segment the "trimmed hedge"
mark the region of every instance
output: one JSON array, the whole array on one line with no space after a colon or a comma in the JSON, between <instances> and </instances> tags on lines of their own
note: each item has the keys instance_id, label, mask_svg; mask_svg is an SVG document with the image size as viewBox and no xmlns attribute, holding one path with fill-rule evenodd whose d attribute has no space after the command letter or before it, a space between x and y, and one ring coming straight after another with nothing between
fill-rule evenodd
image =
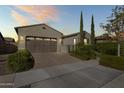
<instances>
[{"instance_id":1,"label":"trimmed hedge","mask_svg":"<svg viewBox=\"0 0 124 93\"><path fill-rule=\"evenodd\" d=\"M18 49L16 45L3 43L1 44L0 45L0 54L8 54L16 52Z\"/></svg>"},{"instance_id":2,"label":"trimmed hedge","mask_svg":"<svg viewBox=\"0 0 124 93\"><path fill-rule=\"evenodd\" d=\"M95 50L100 53L103 54L112 55L116 55L117 57L117 50L118 52L117 48L118 50L118 46L117 42L103 42L101 43L97 43L95 46ZM124 43L121 43L121 54L123 57L124 53Z\"/></svg>"},{"instance_id":3,"label":"trimmed hedge","mask_svg":"<svg viewBox=\"0 0 124 93\"><path fill-rule=\"evenodd\" d=\"M71 56L72 55L73 55L83 60L95 59L96 57L96 55L94 51L93 50L91 45L77 45L76 48L76 50L72 52Z\"/></svg>"},{"instance_id":4,"label":"trimmed hedge","mask_svg":"<svg viewBox=\"0 0 124 93\"><path fill-rule=\"evenodd\" d=\"M113 55L117 55L117 43L109 42L104 42L100 43L97 43L95 46L95 50L100 53L103 54Z\"/></svg>"},{"instance_id":5,"label":"trimmed hedge","mask_svg":"<svg viewBox=\"0 0 124 93\"><path fill-rule=\"evenodd\" d=\"M32 56L28 50L24 49L23 50L19 50L19 51L13 54L8 57L8 65L11 71L14 72L19 72L26 71L32 68L33 68L34 64L34 60Z\"/></svg>"},{"instance_id":6,"label":"trimmed hedge","mask_svg":"<svg viewBox=\"0 0 124 93\"><path fill-rule=\"evenodd\" d=\"M106 66L120 70L124 70L124 57L121 56L121 57L109 55L101 55L99 63L101 64L99 65L103 65Z\"/></svg>"},{"instance_id":7,"label":"trimmed hedge","mask_svg":"<svg viewBox=\"0 0 124 93\"><path fill-rule=\"evenodd\" d=\"M121 56L124 56L124 43L121 43Z\"/></svg>"}]
</instances>

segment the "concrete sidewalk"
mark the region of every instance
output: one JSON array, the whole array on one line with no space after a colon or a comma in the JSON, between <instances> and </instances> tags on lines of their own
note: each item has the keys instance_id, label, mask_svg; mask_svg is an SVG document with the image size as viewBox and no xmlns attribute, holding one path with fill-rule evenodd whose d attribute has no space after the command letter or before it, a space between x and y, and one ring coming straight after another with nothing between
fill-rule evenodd
<instances>
[{"instance_id":1,"label":"concrete sidewalk","mask_svg":"<svg viewBox=\"0 0 124 93\"><path fill-rule=\"evenodd\" d=\"M42 80L42 81L31 84L31 87L36 87L41 88L39 87L46 88L96 88L101 87L108 83L114 79L116 78L123 73L123 72L113 69L112 69L105 67L97 65L93 66L89 66L82 68L77 69L77 70L72 72L59 75L56 75L56 76L56 77L51 78L44 80ZM53 74L50 75L55 75L55 73ZM124 82L124 81L120 81L123 82ZM124 88L124 83L123 86Z\"/></svg>"},{"instance_id":2,"label":"concrete sidewalk","mask_svg":"<svg viewBox=\"0 0 124 93\"><path fill-rule=\"evenodd\" d=\"M121 75L114 79L110 82L103 86L103 88L124 88L124 74L121 74Z\"/></svg>"},{"instance_id":3,"label":"concrete sidewalk","mask_svg":"<svg viewBox=\"0 0 124 93\"><path fill-rule=\"evenodd\" d=\"M81 88L88 87L86 88L93 87L110 87L116 85L115 87L124 87L124 78L123 80L124 75L122 71L117 70L105 67L98 65L98 61L97 63L96 60L88 60L90 61L85 61L73 63L58 65L50 67L49 67L42 69L34 69L24 72L13 74L12 75L0 76L0 87L26 87L24 86L33 87L50 87L48 88L55 87L65 88L74 87L76 88L81 87Z\"/></svg>"}]
</instances>

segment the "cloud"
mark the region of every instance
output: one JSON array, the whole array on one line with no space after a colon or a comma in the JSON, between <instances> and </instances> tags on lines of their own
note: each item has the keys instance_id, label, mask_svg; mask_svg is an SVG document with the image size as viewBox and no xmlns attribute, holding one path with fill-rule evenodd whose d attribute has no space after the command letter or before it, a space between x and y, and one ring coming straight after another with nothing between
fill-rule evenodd
<instances>
[{"instance_id":1,"label":"cloud","mask_svg":"<svg viewBox=\"0 0 124 93\"><path fill-rule=\"evenodd\" d=\"M14 6L16 9L16 11L20 11L21 13L16 14L17 16L22 17L24 12L26 14L29 16L24 16L28 18L27 19L29 19L29 18L34 20L38 22L45 22L54 21L58 20L58 9L57 11L56 7L52 6L47 6L41 5L43 6L37 5L26 5L28 6L24 5L20 5L18 6ZM25 19L26 19L26 18L23 18ZM26 22L28 20L25 21ZM16 19L16 16L15 17Z\"/></svg>"},{"instance_id":2,"label":"cloud","mask_svg":"<svg viewBox=\"0 0 124 93\"><path fill-rule=\"evenodd\" d=\"M12 10L11 13L11 15L19 25L27 25L28 23L28 22L27 18L22 15L21 15L16 11Z\"/></svg>"}]
</instances>

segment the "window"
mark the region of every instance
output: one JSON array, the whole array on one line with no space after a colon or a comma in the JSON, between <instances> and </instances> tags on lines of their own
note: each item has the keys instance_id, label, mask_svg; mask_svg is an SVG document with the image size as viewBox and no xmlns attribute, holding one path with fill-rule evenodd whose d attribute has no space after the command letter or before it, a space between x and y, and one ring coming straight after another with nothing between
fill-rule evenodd
<instances>
[{"instance_id":1,"label":"window","mask_svg":"<svg viewBox=\"0 0 124 93\"><path fill-rule=\"evenodd\" d=\"M76 45L76 39L74 39L74 45Z\"/></svg>"},{"instance_id":2,"label":"window","mask_svg":"<svg viewBox=\"0 0 124 93\"><path fill-rule=\"evenodd\" d=\"M51 39L51 41L58 41L55 39Z\"/></svg>"},{"instance_id":3,"label":"window","mask_svg":"<svg viewBox=\"0 0 124 93\"><path fill-rule=\"evenodd\" d=\"M50 38L44 38L44 40L49 41L50 41Z\"/></svg>"},{"instance_id":4,"label":"window","mask_svg":"<svg viewBox=\"0 0 124 93\"><path fill-rule=\"evenodd\" d=\"M25 39L30 40L34 40L34 37L28 37Z\"/></svg>"},{"instance_id":5,"label":"window","mask_svg":"<svg viewBox=\"0 0 124 93\"><path fill-rule=\"evenodd\" d=\"M84 44L87 45L88 43L87 39L84 39Z\"/></svg>"},{"instance_id":6,"label":"window","mask_svg":"<svg viewBox=\"0 0 124 93\"><path fill-rule=\"evenodd\" d=\"M36 40L44 40L42 38L38 37L37 36Z\"/></svg>"}]
</instances>

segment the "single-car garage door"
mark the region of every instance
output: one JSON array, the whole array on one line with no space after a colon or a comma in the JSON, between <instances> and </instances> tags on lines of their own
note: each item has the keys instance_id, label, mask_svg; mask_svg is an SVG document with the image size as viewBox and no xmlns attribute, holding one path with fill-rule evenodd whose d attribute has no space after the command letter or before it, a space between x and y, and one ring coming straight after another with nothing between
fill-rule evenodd
<instances>
[{"instance_id":1,"label":"single-car garage door","mask_svg":"<svg viewBox=\"0 0 124 93\"><path fill-rule=\"evenodd\" d=\"M29 51L34 52L56 52L57 50L57 39L55 38L49 38L41 37L27 36L26 39L26 47Z\"/></svg>"}]
</instances>

